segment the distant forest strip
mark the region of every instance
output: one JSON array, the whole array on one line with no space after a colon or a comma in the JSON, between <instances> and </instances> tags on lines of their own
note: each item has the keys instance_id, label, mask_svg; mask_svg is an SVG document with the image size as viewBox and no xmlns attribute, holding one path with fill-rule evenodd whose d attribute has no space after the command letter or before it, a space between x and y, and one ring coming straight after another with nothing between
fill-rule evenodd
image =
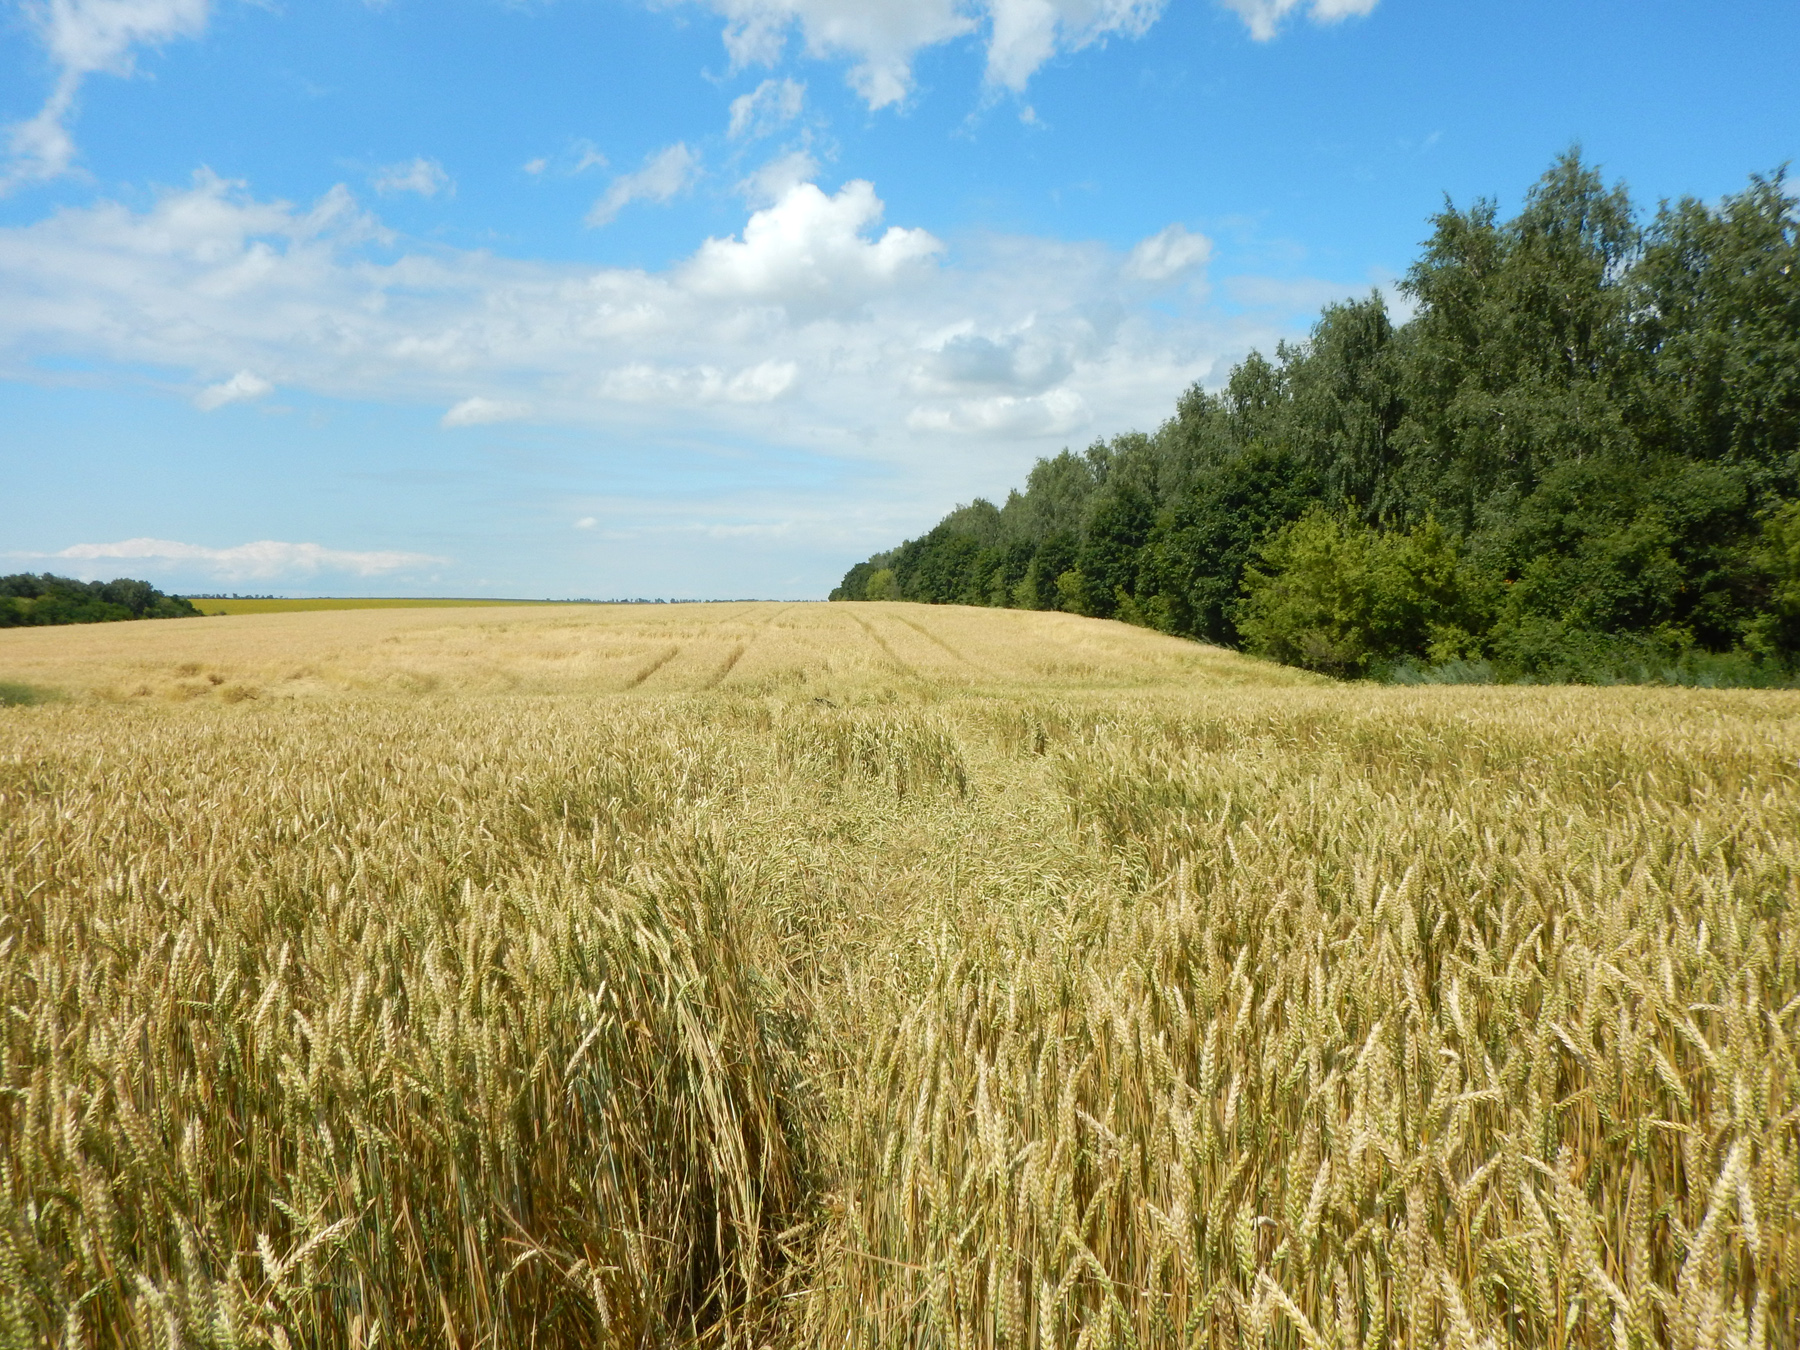
<instances>
[{"instance_id":1,"label":"distant forest strip","mask_svg":"<svg viewBox=\"0 0 1800 1350\"><path fill-rule=\"evenodd\" d=\"M201 616L201 611L183 597L167 595L144 581L122 578L106 582L88 582L47 574L22 574L0 577L0 628Z\"/></svg>"},{"instance_id":2,"label":"distant forest strip","mask_svg":"<svg viewBox=\"0 0 1800 1350\"><path fill-rule=\"evenodd\" d=\"M479 598L337 597L287 598L267 596L189 596L201 612L210 615L226 615L328 611L361 609L482 607L555 603L551 601Z\"/></svg>"},{"instance_id":3,"label":"distant forest strip","mask_svg":"<svg viewBox=\"0 0 1800 1350\"><path fill-rule=\"evenodd\" d=\"M1038 461L1023 491L957 508L930 532L850 568L833 600L889 599L1056 610L1126 620L1345 677L1787 683L1800 653L1800 224L1782 172L1712 206L1691 198L1664 204L1646 224L1626 193L1569 152L1535 184L1517 217L1502 222L1492 201L1443 209L1401 288L1415 310L1396 325L1379 295L1326 307L1306 342L1247 357L1217 395L1193 386L1161 428Z\"/></svg>"}]
</instances>

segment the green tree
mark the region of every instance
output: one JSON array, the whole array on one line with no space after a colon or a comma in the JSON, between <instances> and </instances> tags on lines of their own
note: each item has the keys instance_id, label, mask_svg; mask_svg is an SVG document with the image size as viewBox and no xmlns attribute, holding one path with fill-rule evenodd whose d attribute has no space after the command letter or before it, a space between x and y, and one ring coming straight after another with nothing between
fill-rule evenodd
<instances>
[{"instance_id":1,"label":"green tree","mask_svg":"<svg viewBox=\"0 0 1800 1350\"><path fill-rule=\"evenodd\" d=\"M1744 541L1754 527L1745 475L1730 466L1675 460L1640 463L1627 473L1610 461L1568 461L1547 472L1535 492L1499 506L1470 545L1483 566L1506 585L1506 598L1497 615L1499 634L1548 621L1568 631L1661 633L1668 639L1723 649L1739 640L1754 602L1754 575Z\"/></svg>"},{"instance_id":2,"label":"green tree","mask_svg":"<svg viewBox=\"0 0 1800 1350\"><path fill-rule=\"evenodd\" d=\"M1571 150L1533 188L1519 217L1502 225L1490 200L1461 212L1449 204L1435 219L1424 257L1410 269L1403 288L1420 306L1406 339L1405 414L1396 432L1416 517L1433 513L1465 530L1473 527L1481 503L1500 490L1529 494L1543 471L1558 461L1630 450L1624 417L1616 399L1627 344L1631 289L1622 282L1641 239L1624 187L1611 188Z\"/></svg>"},{"instance_id":3,"label":"green tree","mask_svg":"<svg viewBox=\"0 0 1800 1350\"><path fill-rule=\"evenodd\" d=\"M1015 589L1016 607L1033 609L1054 610L1064 608L1064 597L1058 586L1058 578L1074 569L1079 541L1078 535L1072 530L1062 529L1052 533L1036 547L1023 579Z\"/></svg>"},{"instance_id":4,"label":"green tree","mask_svg":"<svg viewBox=\"0 0 1800 1350\"><path fill-rule=\"evenodd\" d=\"M1309 466L1292 454L1257 441L1220 462L1208 465L1186 493L1162 512L1142 553L1136 592L1148 622L1162 630L1234 646L1241 640L1235 620L1244 572L1258 543L1273 531L1299 517L1320 500L1317 479Z\"/></svg>"},{"instance_id":5,"label":"green tree","mask_svg":"<svg viewBox=\"0 0 1800 1350\"><path fill-rule=\"evenodd\" d=\"M1800 479L1800 221L1796 199L1785 191L1785 176L1779 175L1754 178L1747 192L1726 198L1717 211L1691 198L1663 207L1649 231L1647 245L1631 279L1642 373L1632 408L1642 438L1659 452L1744 467L1756 495L1791 495Z\"/></svg>"},{"instance_id":6,"label":"green tree","mask_svg":"<svg viewBox=\"0 0 1800 1350\"><path fill-rule=\"evenodd\" d=\"M1139 571L1139 553L1150 533L1155 517L1155 503L1150 493L1140 484L1118 474L1095 496L1076 555L1075 568L1081 580L1072 583L1069 608L1098 617L1113 617L1122 601L1128 601Z\"/></svg>"},{"instance_id":7,"label":"green tree","mask_svg":"<svg viewBox=\"0 0 1800 1350\"><path fill-rule=\"evenodd\" d=\"M1800 206L1777 173L1713 208L1689 199L1662 208L1644 230L1627 195L1572 151L1551 165L1510 220L1485 199L1460 209L1447 201L1404 285L1415 312L1396 326L1379 294L1325 308L1306 341L1246 356L1215 395L1192 385L1154 434L1129 434L1040 460L1002 506L960 506L925 535L851 569L839 591L857 597L886 565L909 600L1056 609L1135 622L1228 644L1244 641L1331 669L1368 669L1388 659L1480 650L1504 672L1535 677L1600 676L1689 651L1784 659L1780 525L1758 525L1800 495ZM1392 623L1380 606L1407 594L1415 616L1450 602L1425 586L1440 545L1456 556L1457 617ZM1303 577L1320 556L1350 566L1335 598ZM1282 532L1322 503L1346 515L1337 527ZM1285 573L1259 554L1275 536L1296 553ZM1302 632L1317 650L1305 657L1288 639ZM1258 604L1242 604L1245 581L1256 580Z\"/></svg>"},{"instance_id":8,"label":"green tree","mask_svg":"<svg viewBox=\"0 0 1800 1350\"><path fill-rule=\"evenodd\" d=\"M0 577L0 627L35 626L118 621L153 618L200 617L201 612L183 597L169 596L145 582L124 577L107 582L88 582L47 574L22 574Z\"/></svg>"}]
</instances>

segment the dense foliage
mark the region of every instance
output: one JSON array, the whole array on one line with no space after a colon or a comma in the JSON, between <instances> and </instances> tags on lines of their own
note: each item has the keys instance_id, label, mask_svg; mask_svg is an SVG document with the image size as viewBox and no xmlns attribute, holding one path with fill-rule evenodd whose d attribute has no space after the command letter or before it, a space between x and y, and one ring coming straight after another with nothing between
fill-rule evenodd
<instances>
[{"instance_id":1,"label":"dense foliage","mask_svg":"<svg viewBox=\"0 0 1800 1350\"><path fill-rule=\"evenodd\" d=\"M1306 342L1247 357L1217 395L1194 386L1161 428L1040 461L1002 507L980 500L955 510L927 534L853 567L832 597L1011 606L1115 617L1345 675L1450 665L1516 677L1567 678L1731 664L1739 678L1773 678L1792 668L1800 642L1800 214L1779 173L1713 206L1690 199L1663 205L1645 225L1625 192L1569 153L1534 186L1516 218L1502 221L1491 201L1444 209L1402 287L1415 312L1396 325L1379 294L1326 308Z\"/></svg>"},{"instance_id":2,"label":"dense foliage","mask_svg":"<svg viewBox=\"0 0 1800 1350\"><path fill-rule=\"evenodd\" d=\"M86 582L45 573L40 575L22 574L0 577L0 628L101 622L153 618L199 617L202 613L185 598L167 595L144 581L122 578L106 582Z\"/></svg>"}]
</instances>

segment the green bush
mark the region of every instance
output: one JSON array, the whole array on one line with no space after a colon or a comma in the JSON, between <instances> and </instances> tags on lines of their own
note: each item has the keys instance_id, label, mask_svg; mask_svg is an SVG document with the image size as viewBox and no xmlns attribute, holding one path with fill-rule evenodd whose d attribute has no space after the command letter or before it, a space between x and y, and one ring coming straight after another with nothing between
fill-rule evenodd
<instances>
[{"instance_id":1,"label":"green bush","mask_svg":"<svg viewBox=\"0 0 1800 1350\"><path fill-rule=\"evenodd\" d=\"M1383 532L1316 509L1270 537L1245 573L1245 596L1235 620L1250 652L1343 678L1367 675L1376 665L1422 656L1437 664L1473 654L1468 622L1470 592L1455 540L1431 520L1407 532Z\"/></svg>"},{"instance_id":2,"label":"green bush","mask_svg":"<svg viewBox=\"0 0 1800 1350\"><path fill-rule=\"evenodd\" d=\"M15 706L25 706L54 701L59 697L58 691L40 686L8 681L0 681L0 707Z\"/></svg>"},{"instance_id":3,"label":"green bush","mask_svg":"<svg viewBox=\"0 0 1800 1350\"><path fill-rule=\"evenodd\" d=\"M1745 638L1750 649L1792 667L1800 657L1800 502L1789 502L1766 518L1756 560L1772 582L1767 606L1751 623Z\"/></svg>"}]
</instances>

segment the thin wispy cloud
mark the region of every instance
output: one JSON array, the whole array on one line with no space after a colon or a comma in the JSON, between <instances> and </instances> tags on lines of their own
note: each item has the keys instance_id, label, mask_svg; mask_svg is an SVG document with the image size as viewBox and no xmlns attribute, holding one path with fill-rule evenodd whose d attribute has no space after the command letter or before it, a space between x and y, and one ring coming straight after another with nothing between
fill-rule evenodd
<instances>
[{"instance_id":1,"label":"thin wispy cloud","mask_svg":"<svg viewBox=\"0 0 1800 1350\"><path fill-rule=\"evenodd\" d=\"M441 427L449 429L522 420L530 417L533 411L531 405L473 396L458 402L445 413L440 422Z\"/></svg>"},{"instance_id":2,"label":"thin wispy cloud","mask_svg":"<svg viewBox=\"0 0 1800 1350\"><path fill-rule=\"evenodd\" d=\"M1365 17L1376 8L1378 0L1218 0L1227 8L1237 13L1243 19L1253 38L1259 41L1270 41L1276 37L1290 16L1303 15L1315 23L1330 24L1354 17Z\"/></svg>"},{"instance_id":3,"label":"thin wispy cloud","mask_svg":"<svg viewBox=\"0 0 1800 1350\"><path fill-rule=\"evenodd\" d=\"M194 398L195 405L203 411L210 412L231 404L261 399L273 391L274 384L248 370L241 370L228 379L205 387Z\"/></svg>"},{"instance_id":4,"label":"thin wispy cloud","mask_svg":"<svg viewBox=\"0 0 1800 1350\"><path fill-rule=\"evenodd\" d=\"M227 580L263 579L328 572L368 577L448 563L446 558L417 553L386 550L347 550L330 548L316 543L263 540L227 547L212 547L156 538L143 537L105 543L80 543L52 553L28 556L79 563L161 564L176 565Z\"/></svg>"},{"instance_id":5,"label":"thin wispy cloud","mask_svg":"<svg viewBox=\"0 0 1800 1350\"><path fill-rule=\"evenodd\" d=\"M799 116L803 106L805 89L804 85L791 79L766 79L752 91L733 99L729 109L728 137L735 140L747 136L763 136L772 133Z\"/></svg>"},{"instance_id":6,"label":"thin wispy cloud","mask_svg":"<svg viewBox=\"0 0 1800 1350\"><path fill-rule=\"evenodd\" d=\"M547 174L557 177L575 177L592 169L609 167L609 159L590 140L580 139L572 143L565 151L553 156L548 155L535 157L525 162L521 167L524 173L541 178Z\"/></svg>"},{"instance_id":7,"label":"thin wispy cloud","mask_svg":"<svg viewBox=\"0 0 1800 1350\"><path fill-rule=\"evenodd\" d=\"M386 166L376 172L371 181L374 190L383 195L409 193L428 198L454 193L454 182L438 161L420 157L410 161Z\"/></svg>"},{"instance_id":8,"label":"thin wispy cloud","mask_svg":"<svg viewBox=\"0 0 1800 1350\"><path fill-rule=\"evenodd\" d=\"M7 160L0 167L0 193L29 182L54 178L70 170L77 154L70 128L83 83L94 74L130 75L139 49L199 36L206 28L210 12L209 0L41 0L21 6L26 22L36 35L56 71L54 86L36 116L5 129Z\"/></svg>"},{"instance_id":9,"label":"thin wispy cloud","mask_svg":"<svg viewBox=\"0 0 1800 1350\"><path fill-rule=\"evenodd\" d=\"M722 38L735 67L772 66L786 59L795 37L805 57L849 61L848 82L872 110L903 103L914 90L914 62L923 51L948 43L974 39L985 46L987 83L993 89L1022 94L1038 71L1052 59L1115 39L1142 39L1162 16L1167 0L698 0L726 20ZM1217 0L1241 16L1254 39L1272 40L1291 14L1300 13L1320 24L1371 13L1379 0Z\"/></svg>"},{"instance_id":10,"label":"thin wispy cloud","mask_svg":"<svg viewBox=\"0 0 1800 1350\"><path fill-rule=\"evenodd\" d=\"M589 226L601 226L611 223L626 206L636 201L668 202L691 185L698 173L700 160L684 143L676 143L649 157L640 170L617 177L585 218Z\"/></svg>"},{"instance_id":11,"label":"thin wispy cloud","mask_svg":"<svg viewBox=\"0 0 1800 1350\"><path fill-rule=\"evenodd\" d=\"M1212 243L1206 236L1190 231L1182 224L1174 224L1135 245L1125 261L1124 272L1127 277L1148 282L1163 282L1180 275L1206 262L1212 255Z\"/></svg>"}]
</instances>

